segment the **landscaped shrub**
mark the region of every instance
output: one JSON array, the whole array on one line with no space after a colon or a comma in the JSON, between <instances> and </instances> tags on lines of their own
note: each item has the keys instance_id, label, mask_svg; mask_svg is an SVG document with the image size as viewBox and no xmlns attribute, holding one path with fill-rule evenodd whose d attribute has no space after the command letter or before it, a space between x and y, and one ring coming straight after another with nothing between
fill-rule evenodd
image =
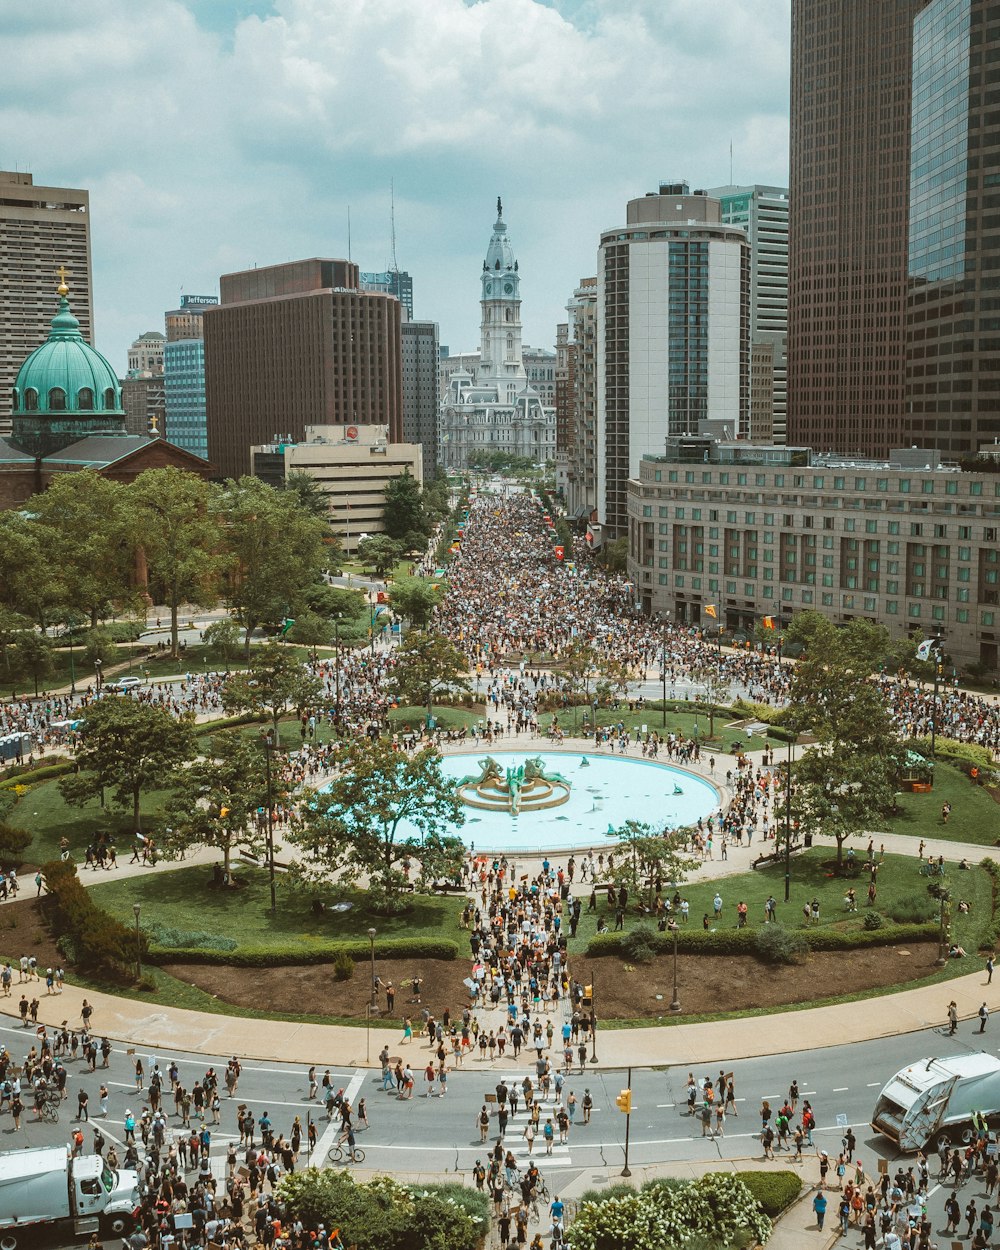
<instances>
[{"instance_id":1,"label":"landscaped shrub","mask_svg":"<svg viewBox=\"0 0 1000 1250\"><path fill-rule=\"evenodd\" d=\"M345 952L341 951L333 958L332 965L334 979L339 982L347 981L353 978L354 972L354 962L350 955Z\"/></svg>"},{"instance_id":2,"label":"landscaped shrub","mask_svg":"<svg viewBox=\"0 0 1000 1250\"><path fill-rule=\"evenodd\" d=\"M864 914L863 922L865 930L870 931L881 929L883 926L883 919L880 913L870 910Z\"/></svg>"},{"instance_id":3,"label":"landscaped shrub","mask_svg":"<svg viewBox=\"0 0 1000 1250\"><path fill-rule=\"evenodd\" d=\"M914 892L901 896L893 902L889 910L889 914L892 920L898 923L923 923L929 921L937 914L938 908L926 893Z\"/></svg>"},{"instance_id":4,"label":"landscaped shrub","mask_svg":"<svg viewBox=\"0 0 1000 1250\"><path fill-rule=\"evenodd\" d=\"M621 945L623 954L630 962L638 964L651 963L657 952L657 931L647 925L639 925L624 935Z\"/></svg>"},{"instance_id":5,"label":"landscaped shrub","mask_svg":"<svg viewBox=\"0 0 1000 1250\"><path fill-rule=\"evenodd\" d=\"M765 926L756 932L754 945L757 956L766 963L791 965L802 962L809 950L809 945L804 934L786 929L782 924L774 923Z\"/></svg>"},{"instance_id":6,"label":"landscaped shrub","mask_svg":"<svg viewBox=\"0 0 1000 1250\"><path fill-rule=\"evenodd\" d=\"M404 1186L384 1175L364 1184L357 1184L347 1172L309 1168L284 1175L277 1190L292 1219L300 1219L308 1230L324 1223L328 1229L339 1228L342 1244L391 1250L410 1250L414 1247L426 1247L430 1250L476 1250L483 1243L487 1229L485 1214L471 1214L470 1201L483 1198L472 1191L460 1198L449 1186Z\"/></svg>"},{"instance_id":7,"label":"landscaped shrub","mask_svg":"<svg viewBox=\"0 0 1000 1250\"><path fill-rule=\"evenodd\" d=\"M73 761L66 759L48 760L45 764L29 766L24 764L5 771L0 782L0 789L8 790L20 785L29 786L48 780L66 775L74 771L75 765Z\"/></svg>"},{"instance_id":8,"label":"landscaped shrub","mask_svg":"<svg viewBox=\"0 0 1000 1250\"><path fill-rule=\"evenodd\" d=\"M588 1203L598 1204L611 1199L634 1196L636 1192L635 1187L624 1182L617 1182L600 1189L592 1188L585 1190L578 1200L578 1206ZM684 1181L680 1183L690 1183Z\"/></svg>"},{"instance_id":9,"label":"landscaped shrub","mask_svg":"<svg viewBox=\"0 0 1000 1250\"><path fill-rule=\"evenodd\" d=\"M238 943L235 939L202 931L179 929L155 923L144 927L148 936L158 947L175 950L185 948L230 952L238 948Z\"/></svg>"},{"instance_id":10,"label":"landscaped shrub","mask_svg":"<svg viewBox=\"0 0 1000 1250\"><path fill-rule=\"evenodd\" d=\"M43 905L53 922L52 927L61 932L60 942L70 941L61 947L66 953L72 949L79 967L118 974L132 965L137 957L146 958L147 944L145 936L136 934L95 904L78 878L75 865L57 859L41 866L47 890Z\"/></svg>"},{"instance_id":11,"label":"landscaped shrub","mask_svg":"<svg viewBox=\"0 0 1000 1250\"><path fill-rule=\"evenodd\" d=\"M765 1215L772 1219L778 1216L799 1197L802 1186L802 1181L799 1173L790 1171L758 1171L744 1172L736 1172L737 1177L749 1190Z\"/></svg>"},{"instance_id":12,"label":"landscaped shrub","mask_svg":"<svg viewBox=\"0 0 1000 1250\"><path fill-rule=\"evenodd\" d=\"M198 946L170 948L151 945L147 957L152 963L179 963L224 964L242 967L275 967L332 962L342 952L355 962L370 960L371 947L367 941L340 942L318 941L273 946L268 949L238 947L231 951L219 950ZM459 957L459 944L451 939L433 938L393 938L376 941L376 955L379 960L407 960L428 959L451 961Z\"/></svg>"},{"instance_id":13,"label":"landscaped shrub","mask_svg":"<svg viewBox=\"0 0 1000 1250\"><path fill-rule=\"evenodd\" d=\"M23 853L32 842L32 835L27 831L0 821L0 860L20 864Z\"/></svg>"},{"instance_id":14,"label":"landscaped shrub","mask_svg":"<svg viewBox=\"0 0 1000 1250\"><path fill-rule=\"evenodd\" d=\"M972 766L979 767L981 777L985 773L992 773L995 768L993 757L989 749L972 743L968 743L936 735L934 756L938 759L953 764L967 774ZM903 745L927 757L931 757L931 745L929 736L909 740Z\"/></svg>"}]
</instances>

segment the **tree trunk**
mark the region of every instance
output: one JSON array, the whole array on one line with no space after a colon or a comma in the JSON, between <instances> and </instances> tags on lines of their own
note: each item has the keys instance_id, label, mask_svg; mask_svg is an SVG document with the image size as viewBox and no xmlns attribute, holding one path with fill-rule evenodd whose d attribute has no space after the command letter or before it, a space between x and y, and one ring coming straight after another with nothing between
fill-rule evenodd
<instances>
[{"instance_id":1,"label":"tree trunk","mask_svg":"<svg viewBox=\"0 0 1000 1250\"><path fill-rule=\"evenodd\" d=\"M180 658L179 641L179 632L178 619L179 607L176 593L172 595L170 607L171 647L171 657L176 660Z\"/></svg>"},{"instance_id":2,"label":"tree trunk","mask_svg":"<svg viewBox=\"0 0 1000 1250\"><path fill-rule=\"evenodd\" d=\"M133 788L133 820L135 828L135 832L141 831L140 800L140 787L137 783Z\"/></svg>"}]
</instances>

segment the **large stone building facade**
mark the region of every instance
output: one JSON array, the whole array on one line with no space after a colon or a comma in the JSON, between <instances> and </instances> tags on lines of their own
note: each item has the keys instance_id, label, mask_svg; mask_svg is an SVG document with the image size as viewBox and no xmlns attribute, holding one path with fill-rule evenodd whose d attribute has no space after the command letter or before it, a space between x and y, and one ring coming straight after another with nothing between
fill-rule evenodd
<instances>
[{"instance_id":1,"label":"large stone building facade","mask_svg":"<svg viewBox=\"0 0 1000 1250\"><path fill-rule=\"evenodd\" d=\"M446 469L461 470L467 468L474 453L497 451L532 460L540 466L556 459L555 407L544 402L528 377L523 360L519 266L513 252L499 199L498 210L481 275L481 344L474 370L459 367L446 372L447 386L443 393L440 422L440 461ZM555 357L552 353L551 382L553 401L555 390Z\"/></svg>"},{"instance_id":2,"label":"large stone building facade","mask_svg":"<svg viewBox=\"0 0 1000 1250\"><path fill-rule=\"evenodd\" d=\"M996 669L1000 639L1000 472L964 472L941 466L937 449L900 449L886 462L815 456L809 448L717 442L705 437L672 440L666 455L644 457L629 487L629 571L644 609L690 624L748 630L764 615L786 624L794 612L814 609L838 624L861 618L883 623L897 637L916 631L942 638L957 663L979 662ZM714 621L704 610L711 603L717 612Z\"/></svg>"}]
</instances>

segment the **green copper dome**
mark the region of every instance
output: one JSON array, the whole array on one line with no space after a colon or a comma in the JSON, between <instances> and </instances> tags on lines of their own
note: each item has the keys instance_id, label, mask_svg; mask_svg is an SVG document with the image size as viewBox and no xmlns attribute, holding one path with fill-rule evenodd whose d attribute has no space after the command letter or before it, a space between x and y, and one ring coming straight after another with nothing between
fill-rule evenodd
<instances>
[{"instance_id":1,"label":"green copper dome","mask_svg":"<svg viewBox=\"0 0 1000 1250\"><path fill-rule=\"evenodd\" d=\"M70 310L64 287L60 287L59 309L52 321L49 339L29 355L20 368L13 391L13 417L44 415L63 416L76 413L88 418L100 415L112 415L120 421L124 416L118 379L109 362L83 339L77 320Z\"/></svg>"}]
</instances>

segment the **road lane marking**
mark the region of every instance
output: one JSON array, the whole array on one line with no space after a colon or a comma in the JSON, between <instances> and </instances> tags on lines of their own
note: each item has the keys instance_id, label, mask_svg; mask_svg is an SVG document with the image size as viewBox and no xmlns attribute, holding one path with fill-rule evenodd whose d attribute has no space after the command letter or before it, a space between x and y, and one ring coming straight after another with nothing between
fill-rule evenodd
<instances>
[{"instance_id":1,"label":"road lane marking","mask_svg":"<svg viewBox=\"0 0 1000 1250\"><path fill-rule=\"evenodd\" d=\"M313 1155L314 1161L318 1155L318 1166L322 1168L327 1165L327 1154L341 1130L342 1122L339 1113L335 1113L320 1137ZM372 1074L366 1069L356 1071L344 1092L344 1097L354 1108L357 1095L366 1077Z\"/></svg>"},{"instance_id":2,"label":"road lane marking","mask_svg":"<svg viewBox=\"0 0 1000 1250\"><path fill-rule=\"evenodd\" d=\"M850 1087L836 1087L831 1091L835 1093L840 1092L847 1092Z\"/></svg>"}]
</instances>

